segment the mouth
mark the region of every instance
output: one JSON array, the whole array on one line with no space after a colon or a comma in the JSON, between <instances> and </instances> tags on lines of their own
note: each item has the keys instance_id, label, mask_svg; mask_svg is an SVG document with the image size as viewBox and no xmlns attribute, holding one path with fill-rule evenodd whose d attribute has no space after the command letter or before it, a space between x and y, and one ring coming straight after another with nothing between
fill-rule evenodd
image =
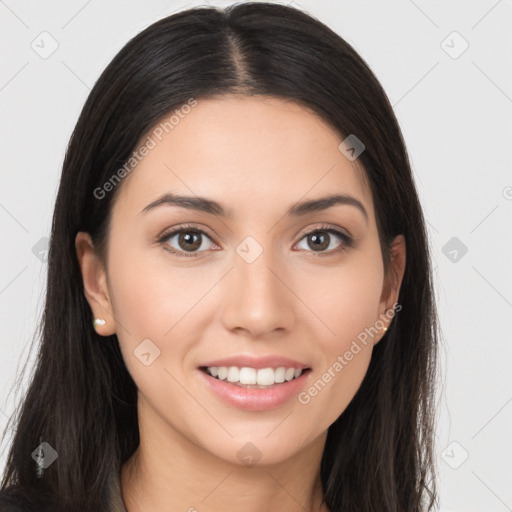
<instances>
[{"instance_id":1,"label":"mouth","mask_svg":"<svg viewBox=\"0 0 512 512\"><path fill-rule=\"evenodd\" d=\"M198 368L211 378L219 381L223 381L242 388L251 389L270 389L275 388L285 383L293 381L310 372L311 368L304 368L286 367L282 366L261 368L229 366L202 366Z\"/></svg>"},{"instance_id":2,"label":"mouth","mask_svg":"<svg viewBox=\"0 0 512 512\"><path fill-rule=\"evenodd\" d=\"M294 396L307 386L312 369L305 361L296 360L280 354L270 354L257 356L253 354L242 353L219 359L203 361L197 367L197 373L201 381L206 387L208 393L212 393L224 403L242 410L257 412L270 411L290 404Z\"/></svg>"}]
</instances>

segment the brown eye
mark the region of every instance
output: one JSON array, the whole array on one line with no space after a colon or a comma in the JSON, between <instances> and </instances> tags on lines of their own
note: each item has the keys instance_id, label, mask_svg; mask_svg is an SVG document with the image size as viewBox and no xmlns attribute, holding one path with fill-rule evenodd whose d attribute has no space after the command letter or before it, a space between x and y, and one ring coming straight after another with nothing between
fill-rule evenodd
<instances>
[{"instance_id":1,"label":"brown eye","mask_svg":"<svg viewBox=\"0 0 512 512\"><path fill-rule=\"evenodd\" d=\"M201 234L196 232L186 231L187 232L182 232L178 234L178 245L182 248L187 251L195 251L200 247L202 242L201 238Z\"/></svg>"},{"instance_id":2,"label":"brown eye","mask_svg":"<svg viewBox=\"0 0 512 512\"><path fill-rule=\"evenodd\" d=\"M330 234L323 232L317 232L312 234L307 235L307 239L309 247L310 247L315 251L319 251L327 249L330 243Z\"/></svg>"},{"instance_id":3,"label":"brown eye","mask_svg":"<svg viewBox=\"0 0 512 512\"><path fill-rule=\"evenodd\" d=\"M209 236L202 230L195 228L182 227L160 237L159 242L164 244L165 248L169 251L180 256L199 256L201 252L205 252L214 245ZM205 246L205 238L211 242L209 247L207 242Z\"/></svg>"},{"instance_id":4,"label":"brown eye","mask_svg":"<svg viewBox=\"0 0 512 512\"><path fill-rule=\"evenodd\" d=\"M353 246L353 242L351 238L338 230L331 228L320 228L305 234L299 243L300 244L304 240L306 244L306 247L299 247L306 250L312 250L313 252L330 254L339 252L340 251ZM336 244L336 238L342 241Z\"/></svg>"}]
</instances>

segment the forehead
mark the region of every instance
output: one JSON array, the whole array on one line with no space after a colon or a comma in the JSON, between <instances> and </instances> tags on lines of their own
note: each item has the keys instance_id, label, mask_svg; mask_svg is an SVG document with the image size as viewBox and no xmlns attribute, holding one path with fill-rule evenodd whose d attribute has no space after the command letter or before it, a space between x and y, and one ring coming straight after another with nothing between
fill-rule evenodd
<instances>
[{"instance_id":1,"label":"forehead","mask_svg":"<svg viewBox=\"0 0 512 512\"><path fill-rule=\"evenodd\" d=\"M191 196L195 195L209 197L223 204L231 217L247 215L275 216L298 201L339 193L353 195L365 206L370 218L374 218L371 194L364 178L362 166L348 160L337 148L344 138L317 115L305 107L286 99L262 96L223 96L216 98L199 98L193 107L177 108L165 116L141 138L139 149L144 145L149 148L122 184L118 201L139 211L158 196L168 192Z\"/></svg>"}]
</instances>

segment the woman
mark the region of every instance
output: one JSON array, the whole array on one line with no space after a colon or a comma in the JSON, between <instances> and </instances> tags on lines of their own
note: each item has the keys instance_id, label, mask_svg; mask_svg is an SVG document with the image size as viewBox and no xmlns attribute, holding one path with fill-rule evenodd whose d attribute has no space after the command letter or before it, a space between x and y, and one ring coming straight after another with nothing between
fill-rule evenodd
<instances>
[{"instance_id":1,"label":"woman","mask_svg":"<svg viewBox=\"0 0 512 512\"><path fill-rule=\"evenodd\" d=\"M87 100L68 146L55 208L48 262L48 284L37 368L19 414L2 486L0 510L105 511L213 510L404 511L431 511L436 504L433 458L433 390L436 366L437 324L426 230L402 135L384 91L361 57L340 37L311 16L290 7L249 2L224 9L198 8L177 13L152 25L128 43L104 71Z\"/></svg>"}]
</instances>

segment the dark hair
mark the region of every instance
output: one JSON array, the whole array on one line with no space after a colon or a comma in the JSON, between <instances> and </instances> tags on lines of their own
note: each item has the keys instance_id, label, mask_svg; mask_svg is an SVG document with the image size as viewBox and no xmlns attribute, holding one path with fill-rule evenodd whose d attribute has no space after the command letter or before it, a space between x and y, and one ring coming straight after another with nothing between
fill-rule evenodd
<instances>
[{"instance_id":1,"label":"dark hair","mask_svg":"<svg viewBox=\"0 0 512 512\"><path fill-rule=\"evenodd\" d=\"M2 484L4 500L51 506L51 510L105 510L106 481L113 470L117 473L139 444L136 402L136 387L123 361L115 334L107 341L93 330L91 311L83 292L83 284L74 244L77 231L87 231L100 248L106 240L113 201L123 184L100 200L94 193L128 160L142 138L162 117L189 100L230 94L265 95L284 98L312 109L344 137L354 133L366 146L358 161L371 188L385 269L390 272L390 243L396 235L404 234L407 250L407 262L398 300L401 308L381 342L374 349L370 366L356 395L341 416L329 428L320 470L325 502L332 512L415 512L433 509L437 501L433 455L434 407L438 333L427 233L401 131L385 92L363 59L341 37L305 12L281 5L256 2L233 5L225 9L193 8L157 21L127 43L103 72L86 101L67 148L54 214L49 250L46 303L41 325L41 343L34 373L24 401L11 420L17 424ZM38 479L32 453L43 439L58 451L58 460Z\"/></svg>"}]
</instances>

